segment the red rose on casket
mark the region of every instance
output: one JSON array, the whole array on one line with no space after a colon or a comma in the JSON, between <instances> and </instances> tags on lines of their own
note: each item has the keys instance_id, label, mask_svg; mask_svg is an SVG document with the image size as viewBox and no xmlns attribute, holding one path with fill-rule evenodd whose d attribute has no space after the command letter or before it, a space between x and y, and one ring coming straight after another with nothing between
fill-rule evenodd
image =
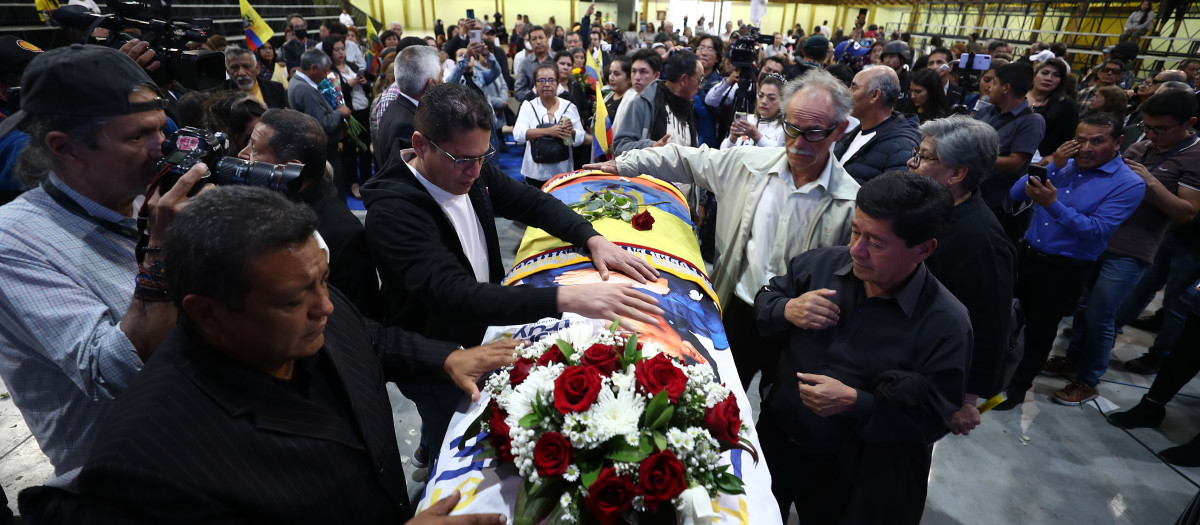
<instances>
[{"instance_id":1,"label":"red rose on casket","mask_svg":"<svg viewBox=\"0 0 1200 525\"><path fill-rule=\"evenodd\" d=\"M671 402L675 403L685 389L687 379L685 373L679 368L664 354L660 353L652 358L640 361L635 366L635 374L638 386L646 393L653 396L662 391L666 391Z\"/></svg>"},{"instance_id":2,"label":"red rose on casket","mask_svg":"<svg viewBox=\"0 0 1200 525\"><path fill-rule=\"evenodd\" d=\"M555 432L547 432L540 437L535 445L533 462L539 476L546 477L563 475L573 458L573 450L568 440L559 433Z\"/></svg>"},{"instance_id":3,"label":"red rose on casket","mask_svg":"<svg viewBox=\"0 0 1200 525\"><path fill-rule=\"evenodd\" d=\"M618 476L612 466L602 469L598 477L588 489L588 495L585 501L587 507L602 525L611 525L619 521L621 513L629 507L632 499L635 495L635 489L632 483L624 477Z\"/></svg>"},{"instance_id":4,"label":"red rose on casket","mask_svg":"<svg viewBox=\"0 0 1200 525\"><path fill-rule=\"evenodd\" d=\"M552 363L566 363L566 360L560 349L556 346L551 347L537 359L537 366L547 366Z\"/></svg>"},{"instance_id":5,"label":"red rose on casket","mask_svg":"<svg viewBox=\"0 0 1200 525\"><path fill-rule=\"evenodd\" d=\"M631 220L631 223L634 229L640 231L647 231L652 229L654 223L654 219L647 209L634 215Z\"/></svg>"},{"instance_id":6,"label":"red rose on casket","mask_svg":"<svg viewBox=\"0 0 1200 525\"><path fill-rule=\"evenodd\" d=\"M738 444L741 423L739 407L733 395L729 395L727 398L706 411L703 421L705 428L722 444L734 445Z\"/></svg>"},{"instance_id":7,"label":"red rose on casket","mask_svg":"<svg viewBox=\"0 0 1200 525\"><path fill-rule=\"evenodd\" d=\"M592 366L586 365L567 367L555 381L554 400L555 408L564 414L571 412L579 412L586 411L597 399L601 386L601 376L599 370Z\"/></svg>"},{"instance_id":8,"label":"red rose on casket","mask_svg":"<svg viewBox=\"0 0 1200 525\"><path fill-rule=\"evenodd\" d=\"M493 401L491 404L491 416L488 421L489 429L489 436L493 447L499 452L501 460L512 463L515 459L511 451L510 428L505 420L507 416L506 412L502 409Z\"/></svg>"},{"instance_id":9,"label":"red rose on casket","mask_svg":"<svg viewBox=\"0 0 1200 525\"><path fill-rule=\"evenodd\" d=\"M671 451L665 450L651 456L642 461L639 468L640 489L645 499L645 506L652 511L657 511L659 504L664 502L668 503L686 489L686 483L684 477L684 466Z\"/></svg>"},{"instance_id":10,"label":"red rose on casket","mask_svg":"<svg viewBox=\"0 0 1200 525\"><path fill-rule=\"evenodd\" d=\"M528 376L531 369L535 363L532 359L522 357L515 362L512 370L510 373L510 382L514 387L521 384Z\"/></svg>"},{"instance_id":11,"label":"red rose on casket","mask_svg":"<svg viewBox=\"0 0 1200 525\"><path fill-rule=\"evenodd\" d=\"M603 374L607 376L611 374L618 369L620 365L618 356L612 345L597 344L593 344L583 353L582 360L583 364L594 366Z\"/></svg>"}]
</instances>

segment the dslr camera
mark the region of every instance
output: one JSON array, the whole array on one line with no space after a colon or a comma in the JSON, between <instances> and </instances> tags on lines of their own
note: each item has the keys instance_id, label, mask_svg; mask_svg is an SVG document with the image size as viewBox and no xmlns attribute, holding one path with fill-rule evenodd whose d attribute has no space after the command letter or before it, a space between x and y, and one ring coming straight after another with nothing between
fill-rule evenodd
<instances>
[{"instance_id":1,"label":"dslr camera","mask_svg":"<svg viewBox=\"0 0 1200 525\"><path fill-rule=\"evenodd\" d=\"M158 164L159 171L165 171L160 184L161 192L166 193L190 169L199 162L204 162L209 168L209 172L200 179L200 183L208 182L218 185L241 185L262 187L283 193L290 198L297 197L302 183L300 177L304 165L296 163L281 165L243 160L228 156L228 139L224 133L215 133L191 127L184 127L171 134L162 144L163 155Z\"/></svg>"},{"instance_id":2,"label":"dslr camera","mask_svg":"<svg viewBox=\"0 0 1200 525\"><path fill-rule=\"evenodd\" d=\"M211 36L212 26L211 19L170 18L166 20L150 16L151 6L135 0L108 0L107 4L113 13L105 15L94 14L81 5L63 6L55 11L51 18L62 26L85 31L89 39L96 28L103 28L113 32L112 36L97 43L120 49L128 41L138 38L149 43L162 67L148 73L158 85L164 86L174 81L192 90L205 91L220 87L225 80L225 62L223 54L215 51L187 50L187 42L204 42ZM139 30L140 34L136 37L124 32L127 28Z\"/></svg>"}]
</instances>

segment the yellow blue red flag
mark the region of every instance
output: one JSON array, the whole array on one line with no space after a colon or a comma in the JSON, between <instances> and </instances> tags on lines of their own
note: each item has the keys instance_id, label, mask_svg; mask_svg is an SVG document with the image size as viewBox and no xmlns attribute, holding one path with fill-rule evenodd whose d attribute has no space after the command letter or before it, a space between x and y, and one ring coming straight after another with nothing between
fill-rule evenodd
<instances>
[{"instance_id":1,"label":"yellow blue red flag","mask_svg":"<svg viewBox=\"0 0 1200 525\"><path fill-rule=\"evenodd\" d=\"M607 113L602 93L603 83L602 76L598 73L600 69L592 53L585 53L587 73L589 80L594 79L595 97L595 107L593 129L593 147L592 156L593 160L603 157L611 160L610 147L612 139L611 120Z\"/></svg>"},{"instance_id":2,"label":"yellow blue red flag","mask_svg":"<svg viewBox=\"0 0 1200 525\"><path fill-rule=\"evenodd\" d=\"M271 38L275 34L270 27L259 15L247 0L240 0L240 8L247 45L249 49L254 50L261 46Z\"/></svg>"}]
</instances>

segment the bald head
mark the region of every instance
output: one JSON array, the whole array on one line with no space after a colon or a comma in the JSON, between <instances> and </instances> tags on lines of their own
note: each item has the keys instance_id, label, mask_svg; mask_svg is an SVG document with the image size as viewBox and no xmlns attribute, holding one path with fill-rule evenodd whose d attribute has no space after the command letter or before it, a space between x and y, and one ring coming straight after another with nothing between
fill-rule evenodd
<instances>
[{"instance_id":1,"label":"bald head","mask_svg":"<svg viewBox=\"0 0 1200 525\"><path fill-rule=\"evenodd\" d=\"M854 76L851 86L851 92L853 99L852 115L868 123L873 123L887 118L898 101L901 94L901 89L898 76L892 68L881 65L867 67Z\"/></svg>"},{"instance_id":2,"label":"bald head","mask_svg":"<svg viewBox=\"0 0 1200 525\"><path fill-rule=\"evenodd\" d=\"M1165 70L1158 73L1154 76L1155 83L1160 85L1166 82L1187 82L1188 78L1184 71L1175 69Z\"/></svg>"}]
</instances>

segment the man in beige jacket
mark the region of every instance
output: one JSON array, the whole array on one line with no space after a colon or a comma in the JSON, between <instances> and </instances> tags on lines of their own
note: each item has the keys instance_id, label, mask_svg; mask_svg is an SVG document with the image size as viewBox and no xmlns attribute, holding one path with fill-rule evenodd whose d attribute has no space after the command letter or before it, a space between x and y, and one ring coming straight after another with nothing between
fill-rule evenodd
<instances>
[{"instance_id":1,"label":"man in beige jacket","mask_svg":"<svg viewBox=\"0 0 1200 525\"><path fill-rule=\"evenodd\" d=\"M615 160L584 167L627 176L646 174L670 181L698 184L714 192L722 206L716 220L716 243L719 254L713 273L714 288L722 304L724 324L743 387L747 386L756 372L776 365L779 345L759 336L753 306L756 293L774 276L785 274L788 261L798 254L814 248L848 244L858 185L831 154L832 146L844 135L853 103L849 90L825 70L813 70L785 85L783 98L788 102L784 117L785 147L715 149L669 145L628 151ZM772 374L764 374L763 383L770 381Z\"/></svg>"}]
</instances>

